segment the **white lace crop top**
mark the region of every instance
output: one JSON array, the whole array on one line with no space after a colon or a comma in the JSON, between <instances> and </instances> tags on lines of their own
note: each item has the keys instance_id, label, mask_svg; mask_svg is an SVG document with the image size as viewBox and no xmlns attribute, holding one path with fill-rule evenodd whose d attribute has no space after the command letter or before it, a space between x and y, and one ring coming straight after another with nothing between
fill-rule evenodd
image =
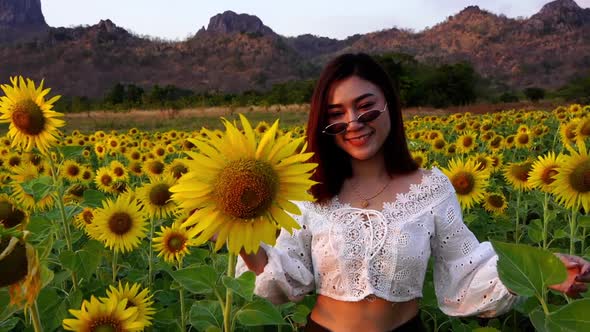
<instances>
[{"instance_id":1,"label":"white lace crop top","mask_svg":"<svg viewBox=\"0 0 590 332\"><path fill-rule=\"evenodd\" d=\"M434 256L434 285L439 307L445 314L452 316L464 316L477 315L484 317L495 316L510 309L517 297L511 294L499 279L496 266L497 256L489 242L480 243L463 222L461 209L451 182L437 167L424 172L421 183L412 185L407 193L400 193L393 202L384 203L382 211L356 208L339 202L337 196L329 204L321 205L307 202L298 204L303 215L293 217L300 223L301 228L290 233L284 230L280 234L274 247L262 244L269 258L263 272L256 277L255 293L275 303L301 300L304 295L312 291L341 301L358 301L372 295L393 302L401 302L422 297L422 288L429 257ZM245 264L239 257L236 269L238 275L248 270Z\"/></svg>"}]
</instances>

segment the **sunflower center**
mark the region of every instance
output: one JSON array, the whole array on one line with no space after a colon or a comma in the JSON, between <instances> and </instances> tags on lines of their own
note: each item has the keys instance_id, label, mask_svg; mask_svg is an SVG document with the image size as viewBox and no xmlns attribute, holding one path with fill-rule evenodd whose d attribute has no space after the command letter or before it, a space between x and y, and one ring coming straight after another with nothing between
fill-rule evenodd
<instances>
[{"instance_id":1,"label":"sunflower center","mask_svg":"<svg viewBox=\"0 0 590 332\"><path fill-rule=\"evenodd\" d=\"M151 173L156 174L160 174L163 172L164 168L165 165L161 162L156 160L156 161L151 162L148 167Z\"/></svg>"},{"instance_id":2,"label":"sunflower center","mask_svg":"<svg viewBox=\"0 0 590 332\"><path fill-rule=\"evenodd\" d=\"M110 317L104 317L94 320L92 323L90 331L93 332L116 332L121 331L120 322Z\"/></svg>"},{"instance_id":3,"label":"sunflower center","mask_svg":"<svg viewBox=\"0 0 590 332\"><path fill-rule=\"evenodd\" d=\"M182 175L188 172L188 170L186 166L181 164L177 164L172 167L171 171L173 175L176 179L180 178Z\"/></svg>"},{"instance_id":4,"label":"sunflower center","mask_svg":"<svg viewBox=\"0 0 590 332\"><path fill-rule=\"evenodd\" d=\"M14 207L10 202L6 201L0 201L0 224L4 225L6 228L10 228L20 224L25 220L25 216L24 212Z\"/></svg>"},{"instance_id":5,"label":"sunflower center","mask_svg":"<svg viewBox=\"0 0 590 332\"><path fill-rule=\"evenodd\" d=\"M92 211L88 210L85 210L83 213L82 218L86 224L91 224L94 217Z\"/></svg>"},{"instance_id":6,"label":"sunflower center","mask_svg":"<svg viewBox=\"0 0 590 332\"><path fill-rule=\"evenodd\" d=\"M10 271L10 273L0 273L0 288L16 283L23 279L28 274L28 264L25 245L19 242L10 253L1 260L0 261L0 271ZM10 241L10 237L0 237L0 254L8 247Z\"/></svg>"},{"instance_id":7,"label":"sunflower center","mask_svg":"<svg viewBox=\"0 0 590 332\"><path fill-rule=\"evenodd\" d=\"M472 192L475 185L475 180L472 173L461 171L454 175L451 181L457 193L461 195L467 195Z\"/></svg>"},{"instance_id":8,"label":"sunflower center","mask_svg":"<svg viewBox=\"0 0 590 332\"><path fill-rule=\"evenodd\" d=\"M100 180L103 185L108 186L112 183L113 180L111 176L107 174L105 174L101 176Z\"/></svg>"},{"instance_id":9,"label":"sunflower center","mask_svg":"<svg viewBox=\"0 0 590 332\"><path fill-rule=\"evenodd\" d=\"M469 147L473 145L473 141L472 137L468 136L463 138L462 143L464 147Z\"/></svg>"},{"instance_id":10,"label":"sunflower center","mask_svg":"<svg viewBox=\"0 0 590 332\"><path fill-rule=\"evenodd\" d=\"M44 116L43 111L32 99L26 99L15 104L13 113L12 114L12 123L21 131L29 135L37 135L42 132L45 126L45 122L46 120Z\"/></svg>"},{"instance_id":11,"label":"sunflower center","mask_svg":"<svg viewBox=\"0 0 590 332\"><path fill-rule=\"evenodd\" d=\"M529 140L529 135L525 133L521 133L523 134L518 135L517 140L519 143L520 144L524 145L528 144Z\"/></svg>"},{"instance_id":12,"label":"sunflower center","mask_svg":"<svg viewBox=\"0 0 590 332\"><path fill-rule=\"evenodd\" d=\"M113 169L113 173L118 177L120 177L124 175L124 170L120 167L116 167Z\"/></svg>"},{"instance_id":13,"label":"sunflower center","mask_svg":"<svg viewBox=\"0 0 590 332\"><path fill-rule=\"evenodd\" d=\"M590 136L590 119L589 121L588 119L584 121L580 128L579 133L580 135L586 137Z\"/></svg>"},{"instance_id":14,"label":"sunflower center","mask_svg":"<svg viewBox=\"0 0 590 332\"><path fill-rule=\"evenodd\" d=\"M152 204L159 206L165 206L171 197L171 194L169 190L169 186L167 184L161 183L162 184L157 184L150 190L149 195L149 199Z\"/></svg>"},{"instance_id":15,"label":"sunflower center","mask_svg":"<svg viewBox=\"0 0 590 332\"><path fill-rule=\"evenodd\" d=\"M109 229L114 233L118 235L123 235L127 233L131 229L133 222L131 218L127 213L121 212L116 212L109 218L108 223Z\"/></svg>"},{"instance_id":16,"label":"sunflower center","mask_svg":"<svg viewBox=\"0 0 590 332\"><path fill-rule=\"evenodd\" d=\"M71 176L77 176L79 174L80 170L78 166L76 165L70 165L67 169L67 174Z\"/></svg>"},{"instance_id":17,"label":"sunflower center","mask_svg":"<svg viewBox=\"0 0 590 332\"><path fill-rule=\"evenodd\" d=\"M517 165L513 165L512 170L511 168L511 173L514 177L523 182L527 181L529 177L529 173L531 169L532 163L528 162L525 162L525 163Z\"/></svg>"},{"instance_id":18,"label":"sunflower center","mask_svg":"<svg viewBox=\"0 0 590 332\"><path fill-rule=\"evenodd\" d=\"M502 208L504 205L504 199L501 195L493 194L489 196L487 200L488 204L496 208Z\"/></svg>"},{"instance_id":19,"label":"sunflower center","mask_svg":"<svg viewBox=\"0 0 590 332\"><path fill-rule=\"evenodd\" d=\"M228 163L225 167L219 174L216 180L214 194L217 200L218 205L222 211L236 218L247 219L258 217L268 210L277 193L279 182L278 176L270 164L259 160L241 159Z\"/></svg>"},{"instance_id":20,"label":"sunflower center","mask_svg":"<svg viewBox=\"0 0 590 332\"><path fill-rule=\"evenodd\" d=\"M586 159L586 160L577 165L577 166L569 176L570 183L572 187L576 192L581 193L585 193L590 192L590 159Z\"/></svg>"},{"instance_id":21,"label":"sunflower center","mask_svg":"<svg viewBox=\"0 0 590 332\"><path fill-rule=\"evenodd\" d=\"M555 180L553 177L558 174L558 171L554 168L556 168L554 165L553 167L549 167L543 170L543 172L541 176L541 179L544 184L549 185L555 181Z\"/></svg>"},{"instance_id":22,"label":"sunflower center","mask_svg":"<svg viewBox=\"0 0 590 332\"><path fill-rule=\"evenodd\" d=\"M171 235L167 242L167 246L169 251L172 252L178 252L182 250L186 241L186 238L180 234L174 234L172 235Z\"/></svg>"},{"instance_id":23,"label":"sunflower center","mask_svg":"<svg viewBox=\"0 0 590 332\"><path fill-rule=\"evenodd\" d=\"M435 142L434 146L436 149L440 149L444 148L445 144L445 141L441 139L437 139Z\"/></svg>"}]
</instances>

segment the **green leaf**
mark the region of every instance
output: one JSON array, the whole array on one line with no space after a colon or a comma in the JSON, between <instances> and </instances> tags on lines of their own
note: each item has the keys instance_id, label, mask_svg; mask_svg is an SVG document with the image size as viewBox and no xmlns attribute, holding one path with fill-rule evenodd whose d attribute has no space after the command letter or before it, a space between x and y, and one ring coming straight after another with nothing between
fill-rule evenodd
<instances>
[{"instance_id":1,"label":"green leaf","mask_svg":"<svg viewBox=\"0 0 590 332\"><path fill-rule=\"evenodd\" d=\"M190 313L189 319L192 326L199 330L205 330L211 327L218 327L220 328L223 324L223 317L221 309L219 303L216 301L212 301L204 300L200 301L194 302L191 308Z\"/></svg>"},{"instance_id":2,"label":"green leaf","mask_svg":"<svg viewBox=\"0 0 590 332\"><path fill-rule=\"evenodd\" d=\"M215 269L210 266L201 266L197 267L191 267L169 272L172 277L181 285L186 289L193 293L200 294L208 293L212 292L216 285L217 277Z\"/></svg>"},{"instance_id":3,"label":"green leaf","mask_svg":"<svg viewBox=\"0 0 590 332\"><path fill-rule=\"evenodd\" d=\"M299 304L294 308L293 312L292 319L295 323L301 324L305 324L307 321L307 317L311 311L308 307L304 305Z\"/></svg>"},{"instance_id":4,"label":"green leaf","mask_svg":"<svg viewBox=\"0 0 590 332\"><path fill-rule=\"evenodd\" d=\"M83 196L83 201L84 199L83 205L94 208L102 206L102 202L106 199L106 196L101 192L96 190L90 189L88 189L84 191Z\"/></svg>"},{"instance_id":5,"label":"green leaf","mask_svg":"<svg viewBox=\"0 0 590 332\"><path fill-rule=\"evenodd\" d=\"M71 159L73 159L77 157L81 157L84 149L84 147L80 146L62 146L58 148L60 153L63 157L64 160Z\"/></svg>"},{"instance_id":6,"label":"green leaf","mask_svg":"<svg viewBox=\"0 0 590 332\"><path fill-rule=\"evenodd\" d=\"M564 229L559 229L555 231L553 235L553 238L558 239L566 238L569 237L569 232Z\"/></svg>"},{"instance_id":7,"label":"green leaf","mask_svg":"<svg viewBox=\"0 0 590 332\"><path fill-rule=\"evenodd\" d=\"M542 297L548 285L557 284L563 282L566 278L566 271L565 267L558 257L548 251L526 245L518 244L512 244L492 241L493 246L499 257L497 265L499 276L504 285L513 291L520 295Z\"/></svg>"},{"instance_id":8,"label":"green leaf","mask_svg":"<svg viewBox=\"0 0 590 332\"><path fill-rule=\"evenodd\" d=\"M277 308L268 301L261 298L259 298L245 305L237 311L236 318L240 323L246 326L275 325L287 325Z\"/></svg>"},{"instance_id":9,"label":"green leaf","mask_svg":"<svg viewBox=\"0 0 590 332\"><path fill-rule=\"evenodd\" d=\"M582 227L589 228L590 226L590 215L586 215L582 216L579 216L578 219L578 224Z\"/></svg>"},{"instance_id":10,"label":"green leaf","mask_svg":"<svg viewBox=\"0 0 590 332\"><path fill-rule=\"evenodd\" d=\"M590 331L590 318L587 313L590 312L590 298L584 298L586 299L577 300L568 304L564 305L547 315L539 308L531 313L530 318L536 330L542 332L565 332Z\"/></svg>"},{"instance_id":11,"label":"green leaf","mask_svg":"<svg viewBox=\"0 0 590 332\"><path fill-rule=\"evenodd\" d=\"M39 177L32 179L21 184L22 187L25 192L33 197L36 203L43 198L47 196L54 190L53 181L51 177L47 176L39 176Z\"/></svg>"},{"instance_id":12,"label":"green leaf","mask_svg":"<svg viewBox=\"0 0 590 332\"><path fill-rule=\"evenodd\" d=\"M12 331L18 323L19 321L20 320L16 317L12 317L8 319L3 321L0 321L0 332L5 332L3 331L9 332L7 331Z\"/></svg>"},{"instance_id":13,"label":"green leaf","mask_svg":"<svg viewBox=\"0 0 590 332\"><path fill-rule=\"evenodd\" d=\"M101 252L105 249L101 247L97 248L96 241L89 241L84 248L75 252L67 251L62 252L59 257L60 261L65 268L71 271L75 271L80 278L89 279L96 270L102 258Z\"/></svg>"},{"instance_id":14,"label":"green leaf","mask_svg":"<svg viewBox=\"0 0 590 332\"><path fill-rule=\"evenodd\" d=\"M501 331L497 329L492 327L480 327L482 328L477 328L472 330L472 332L499 332Z\"/></svg>"},{"instance_id":15,"label":"green leaf","mask_svg":"<svg viewBox=\"0 0 590 332\"><path fill-rule=\"evenodd\" d=\"M538 243L542 241L543 237L543 231L541 221L540 219L535 219L531 221L531 222L527 227L527 234L533 243Z\"/></svg>"},{"instance_id":16,"label":"green leaf","mask_svg":"<svg viewBox=\"0 0 590 332\"><path fill-rule=\"evenodd\" d=\"M232 290L238 295L248 301L252 300L253 293L255 285L255 279L256 277L254 273L250 271L247 271L241 275L237 278L233 278L226 276L223 277L222 280L223 285Z\"/></svg>"}]
</instances>

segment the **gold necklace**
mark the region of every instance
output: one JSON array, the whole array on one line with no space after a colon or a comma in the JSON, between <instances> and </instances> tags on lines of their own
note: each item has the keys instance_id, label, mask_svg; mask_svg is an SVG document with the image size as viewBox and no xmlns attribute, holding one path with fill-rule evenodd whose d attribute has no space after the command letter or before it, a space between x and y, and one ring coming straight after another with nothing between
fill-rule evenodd
<instances>
[{"instance_id":1,"label":"gold necklace","mask_svg":"<svg viewBox=\"0 0 590 332\"><path fill-rule=\"evenodd\" d=\"M373 199L382 193L389 185L391 181L390 179L377 193L369 197L363 197L360 193L355 184L351 181L351 187L354 193L361 199L360 204L362 208L367 208L370 204L369 200Z\"/></svg>"}]
</instances>

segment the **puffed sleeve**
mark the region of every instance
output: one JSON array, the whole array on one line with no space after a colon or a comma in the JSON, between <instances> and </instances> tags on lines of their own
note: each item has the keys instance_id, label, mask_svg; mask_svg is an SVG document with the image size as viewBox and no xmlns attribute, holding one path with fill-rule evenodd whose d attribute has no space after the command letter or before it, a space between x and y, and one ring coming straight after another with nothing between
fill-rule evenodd
<instances>
[{"instance_id":1,"label":"puffed sleeve","mask_svg":"<svg viewBox=\"0 0 590 332\"><path fill-rule=\"evenodd\" d=\"M268 262L263 271L256 278L254 293L259 296L267 299L276 305L290 301L296 302L302 300L305 295L315 289L311 252L311 246L312 236L308 226L309 214L299 205L303 215L292 215L301 226L300 230L293 230L292 234L282 228L274 247L262 243L260 248L266 251ZM249 269L239 255L236 267L236 275L240 275Z\"/></svg>"},{"instance_id":2,"label":"puffed sleeve","mask_svg":"<svg viewBox=\"0 0 590 332\"><path fill-rule=\"evenodd\" d=\"M518 297L511 294L499 278L496 264L498 257L489 241L480 243L464 223L459 203L452 184L448 181L447 193L439 204L434 208L435 222L435 234L431 240L431 249L435 259L434 268L434 282L437 299L441 311L450 316L468 316L477 315L481 317L493 317L506 312L513 306Z\"/></svg>"}]
</instances>

